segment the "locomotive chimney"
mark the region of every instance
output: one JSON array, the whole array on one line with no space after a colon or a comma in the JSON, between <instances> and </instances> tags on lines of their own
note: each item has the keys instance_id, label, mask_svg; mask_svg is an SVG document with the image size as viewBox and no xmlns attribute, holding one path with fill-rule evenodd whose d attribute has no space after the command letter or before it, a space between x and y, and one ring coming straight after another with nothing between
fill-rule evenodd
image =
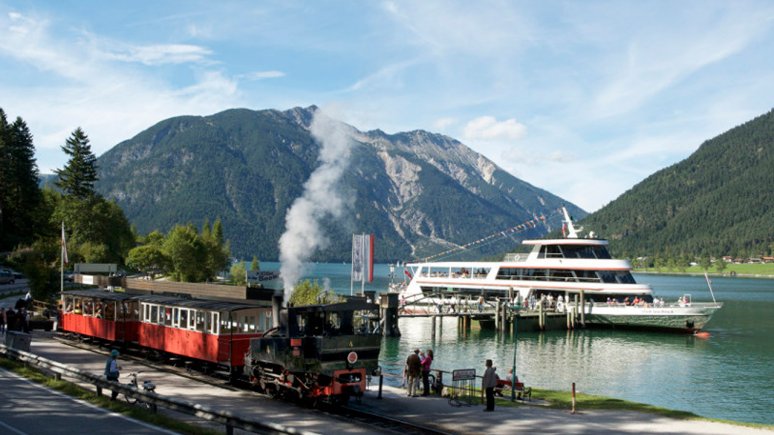
<instances>
[{"instance_id":1,"label":"locomotive chimney","mask_svg":"<svg viewBox=\"0 0 774 435\"><path fill-rule=\"evenodd\" d=\"M272 322L273 322L272 326L276 328L280 326L280 313L284 298L284 295L282 291L277 291L272 297Z\"/></svg>"}]
</instances>

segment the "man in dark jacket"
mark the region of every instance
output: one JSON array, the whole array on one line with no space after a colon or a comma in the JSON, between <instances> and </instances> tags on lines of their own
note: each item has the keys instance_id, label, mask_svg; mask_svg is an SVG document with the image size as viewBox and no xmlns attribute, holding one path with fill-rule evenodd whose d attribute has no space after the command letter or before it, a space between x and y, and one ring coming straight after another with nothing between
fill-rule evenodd
<instances>
[{"instance_id":1,"label":"man in dark jacket","mask_svg":"<svg viewBox=\"0 0 774 435\"><path fill-rule=\"evenodd\" d=\"M106 361L104 374L108 381L118 381L120 374L120 369L117 358L118 358L119 354L118 350L113 349L110 356ZM111 395L111 400L115 400L119 392L114 390Z\"/></svg>"},{"instance_id":2,"label":"man in dark jacket","mask_svg":"<svg viewBox=\"0 0 774 435\"><path fill-rule=\"evenodd\" d=\"M486 407L483 411L494 411L495 402L494 399L494 388L496 387L497 383L496 369L493 367L493 363L491 359L487 359L485 365L486 363L486 369L484 375L483 374L482 386L485 390L486 400Z\"/></svg>"},{"instance_id":3,"label":"man in dark jacket","mask_svg":"<svg viewBox=\"0 0 774 435\"><path fill-rule=\"evenodd\" d=\"M419 376L421 375L421 360L419 356L420 350L415 348L414 353L408 356L406 363L407 367L408 391L408 396L413 397L417 396L416 392L417 390Z\"/></svg>"}]
</instances>

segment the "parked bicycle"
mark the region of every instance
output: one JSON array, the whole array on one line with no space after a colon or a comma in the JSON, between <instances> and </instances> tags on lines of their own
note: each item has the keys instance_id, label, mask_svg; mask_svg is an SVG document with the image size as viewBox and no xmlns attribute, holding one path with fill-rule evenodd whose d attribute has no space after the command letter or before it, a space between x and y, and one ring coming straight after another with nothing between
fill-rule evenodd
<instances>
[{"instance_id":1,"label":"parked bicycle","mask_svg":"<svg viewBox=\"0 0 774 435\"><path fill-rule=\"evenodd\" d=\"M131 404L137 404L137 405L148 409L155 410L155 405L142 399L141 397L135 397L125 394L124 396L126 401ZM141 372L133 372L129 374L129 382L125 385L135 390L139 390L138 383L138 374ZM156 384L146 379L142 384L142 388L145 393L155 393Z\"/></svg>"}]
</instances>

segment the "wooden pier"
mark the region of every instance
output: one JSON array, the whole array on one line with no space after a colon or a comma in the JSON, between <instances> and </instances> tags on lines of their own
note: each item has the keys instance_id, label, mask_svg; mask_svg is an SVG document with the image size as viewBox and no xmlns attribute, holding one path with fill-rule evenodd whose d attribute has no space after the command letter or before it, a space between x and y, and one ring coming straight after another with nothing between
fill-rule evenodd
<instances>
[{"instance_id":1,"label":"wooden pier","mask_svg":"<svg viewBox=\"0 0 774 435\"><path fill-rule=\"evenodd\" d=\"M565 329L569 330L585 326L585 302L581 293L580 298L576 296L575 301L563 306L562 310L546 307L544 302L539 301L533 309L514 305L504 298L497 298L486 300L483 308L479 310L476 305L469 300L460 305L444 303L431 307L424 305L413 305L409 304L401 306L398 311L398 318L424 317L432 319L433 334L439 319L450 317L457 318L458 330L469 330L475 325L482 329L493 329L499 331L513 332L517 327L519 331L540 331Z\"/></svg>"}]
</instances>

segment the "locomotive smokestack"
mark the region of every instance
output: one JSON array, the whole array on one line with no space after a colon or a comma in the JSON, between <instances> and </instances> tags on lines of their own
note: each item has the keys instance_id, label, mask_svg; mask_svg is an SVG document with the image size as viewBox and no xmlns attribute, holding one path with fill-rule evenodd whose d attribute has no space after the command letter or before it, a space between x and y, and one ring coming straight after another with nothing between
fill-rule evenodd
<instances>
[{"instance_id":1,"label":"locomotive smokestack","mask_svg":"<svg viewBox=\"0 0 774 435\"><path fill-rule=\"evenodd\" d=\"M283 292L276 292L272 297L272 325L275 329L280 326L280 313L283 302L284 296Z\"/></svg>"}]
</instances>

